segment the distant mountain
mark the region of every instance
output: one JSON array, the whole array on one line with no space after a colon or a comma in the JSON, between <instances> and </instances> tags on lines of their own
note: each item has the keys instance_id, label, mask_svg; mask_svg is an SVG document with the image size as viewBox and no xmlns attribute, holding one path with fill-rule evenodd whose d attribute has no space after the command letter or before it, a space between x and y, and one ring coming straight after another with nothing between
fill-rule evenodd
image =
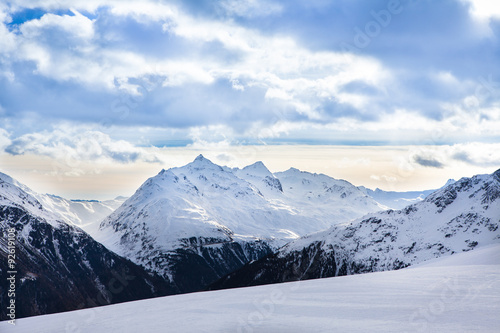
<instances>
[{"instance_id":1,"label":"distant mountain","mask_svg":"<svg viewBox=\"0 0 500 333\"><path fill-rule=\"evenodd\" d=\"M5 305L11 299L8 295L9 286L7 281L8 271L15 271L16 287L16 318L58 312L141 299L176 293L176 289L172 287L168 281L117 255L98 243L82 230L61 220L58 215L44 209L41 203L31 194L31 190L8 176L0 173L0 271L1 275L0 290L1 304ZM8 256L9 252L8 235L15 228L15 264L14 268L8 266ZM6 320L6 306L2 306L0 320Z\"/></svg>"},{"instance_id":2,"label":"distant mountain","mask_svg":"<svg viewBox=\"0 0 500 333\"><path fill-rule=\"evenodd\" d=\"M382 205L386 206L387 209L401 209L407 206L421 201L425 199L428 195L432 193L437 190L411 191L404 192L390 191L385 191L378 188L372 190L363 186L357 187L364 193ZM456 181L450 178L443 187L453 184Z\"/></svg>"},{"instance_id":3,"label":"distant mountain","mask_svg":"<svg viewBox=\"0 0 500 333\"><path fill-rule=\"evenodd\" d=\"M424 200L397 211L391 210L369 214L346 225L338 225L324 231L301 238L288 244L275 253L255 262L249 263L239 270L228 275L212 285L210 289L220 289L353 274L398 269L438 257L471 250L477 247L500 242L500 170L490 175L480 175L469 178L464 178L433 193Z\"/></svg>"},{"instance_id":4,"label":"distant mountain","mask_svg":"<svg viewBox=\"0 0 500 333\"><path fill-rule=\"evenodd\" d=\"M389 191L385 191L378 188L373 190L360 186L360 190L364 192L368 196L372 198L379 203L384 206L388 209L401 209L411 204L417 203L424 200L427 196L436 190L414 191L403 192Z\"/></svg>"},{"instance_id":5,"label":"distant mountain","mask_svg":"<svg viewBox=\"0 0 500 333\"><path fill-rule=\"evenodd\" d=\"M99 201L97 200L70 200L57 196L49 194L40 194L27 189L28 193L34 197L40 202L44 209L54 214L60 219L68 223L85 229L97 227L100 222L122 204L127 198L125 197L118 197L112 200Z\"/></svg>"},{"instance_id":6,"label":"distant mountain","mask_svg":"<svg viewBox=\"0 0 500 333\"><path fill-rule=\"evenodd\" d=\"M91 234L100 242L117 253L172 280L181 291L199 290L215 280L253 260L257 260L290 241L297 238L381 209L381 205L348 182L323 175L313 174L293 169L280 173L272 174L261 161L241 169L218 166L201 155L184 167L163 170L156 176L149 179L120 207L103 221L98 232Z\"/></svg>"}]
</instances>

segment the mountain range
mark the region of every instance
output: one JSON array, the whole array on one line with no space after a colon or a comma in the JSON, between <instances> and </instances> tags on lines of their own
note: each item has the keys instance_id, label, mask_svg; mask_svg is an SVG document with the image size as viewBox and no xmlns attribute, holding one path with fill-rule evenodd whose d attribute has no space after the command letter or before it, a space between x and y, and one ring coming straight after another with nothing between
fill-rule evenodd
<instances>
[{"instance_id":1,"label":"mountain range","mask_svg":"<svg viewBox=\"0 0 500 333\"><path fill-rule=\"evenodd\" d=\"M500 170L490 175L478 175L471 178L463 178L429 195L425 200L408 206L400 210L389 210L368 214L357 220L341 225L336 225L324 231L306 236L291 242L274 253L258 261L250 263L213 284L210 289L220 289L354 274L399 269L441 256L468 251L478 246L500 243Z\"/></svg>"},{"instance_id":2,"label":"mountain range","mask_svg":"<svg viewBox=\"0 0 500 333\"><path fill-rule=\"evenodd\" d=\"M225 275L238 269L248 262L257 260L271 253L294 239L385 208L361 190L347 181L334 179L326 175L303 172L293 168L283 172L271 173L261 161L241 169L218 166L201 155L184 167L163 170L157 175L149 179L126 201L114 212L103 220L98 230L90 234L97 240L113 251L173 281L182 292L200 290Z\"/></svg>"},{"instance_id":3,"label":"mountain range","mask_svg":"<svg viewBox=\"0 0 500 333\"><path fill-rule=\"evenodd\" d=\"M5 236L11 227L17 230L18 261L19 271L20 317L179 293L307 279L403 268L431 258L469 250L485 244L499 242L500 193L499 186L500 172L452 181L438 191L404 192L388 192L357 187L347 181L291 168L283 172L271 173L261 161L240 169L217 165L201 155L185 166L161 171L144 182L130 198L121 197L108 201L69 200L48 194L39 194L4 174L0 174L0 231ZM7 258L7 244L4 240L0 244L0 257ZM6 300L6 283L4 278L0 285L2 302ZM3 275L7 270L5 259L0 266Z\"/></svg>"}]
</instances>

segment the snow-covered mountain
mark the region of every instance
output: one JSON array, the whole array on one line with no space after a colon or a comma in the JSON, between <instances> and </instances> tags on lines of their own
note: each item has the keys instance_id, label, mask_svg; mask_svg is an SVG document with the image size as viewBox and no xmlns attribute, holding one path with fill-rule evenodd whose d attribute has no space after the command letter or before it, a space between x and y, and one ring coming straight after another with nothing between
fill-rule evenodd
<instances>
[{"instance_id":1,"label":"snow-covered mountain","mask_svg":"<svg viewBox=\"0 0 500 333\"><path fill-rule=\"evenodd\" d=\"M294 239L381 209L382 206L350 183L323 175L313 174L293 169L273 175L261 162L239 169L218 166L200 155L191 163L183 167L162 170L158 175L149 179L121 206L101 223L99 231L91 235L117 253L184 285L178 288L188 291L196 290L252 260L256 260Z\"/></svg>"},{"instance_id":2,"label":"snow-covered mountain","mask_svg":"<svg viewBox=\"0 0 500 333\"><path fill-rule=\"evenodd\" d=\"M32 195L33 191L6 175L0 173L0 271L2 278L0 285L0 296L1 304L9 303L7 271L15 271L16 287L16 317L21 317L65 311L171 294L177 292L166 280L123 258L108 250L79 228L67 223L56 214L45 210L42 204ZM9 266L8 256L14 248L14 267ZM0 310L1 320L6 319L6 305ZM11 238L10 248L8 235L12 233L15 228L15 237Z\"/></svg>"},{"instance_id":3,"label":"snow-covered mountain","mask_svg":"<svg viewBox=\"0 0 500 333\"><path fill-rule=\"evenodd\" d=\"M224 278L213 285L213 289L254 285L315 278L399 269L437 257L471 250L476 247L500 242L500 170L490 175L480 175L469 178L464 178L428 196L425 200L397 211L391 210L369 214L353 222L335 226L325 231L310 235L289 243L274 254L248 265Z\"/></svg>"},{"instance_id":4,"label":"snow-covered mountain","mask_svg":"<svg viewBox=\"0 0 500 333\"><path fill-rule=\"evenodd\" d=\"M121 196L111 200L100 201L96 200L69 200L55 195L38 193L7 175L0 172L0 180L4 183L12 184L17 190L13 188L12 191L23 192L23 195L13 193L4 193L4 195L15 194L9 197L10 202L16 202L33 213L38 214L44 214L51 213L52 219L59 219L69 224L85 228L91 228L100 222L122 204L128 198ZM25 200L21 199L24 194L29 200Z\"/></svg>"},{"instance_id":5,"label":"snow-covered mountain","mask_svg":"<svg viewBox=\"0 0 500 333\"><path fill-rule=\"evenodd\" d=\"M98 200L69 200L61 197L48 194L40 194L36 197L41 203L44 208L56 214L65 221L83 228L89 227L91 225L97 224L119 207L127 198L121 196L111 200L100 201Z\"/></svg>"},{"instance_id":6,"label":"snow-covered mountain","mask_svg":"<svg viewBox=\"0 0 500 333\"><path fill-rule=\"evenodd\" d=\"M28 188L24 189L41 204L44 210L52 213L65 222L85 229L91 229L96 228L101 221L115 210L128 198L126 197L120 196L114 199L102 201L96 200L71 200L49 194L40 194L35 192Z\"/></svg>"},{"instance_id":7,"label":"snow-covered mountain","mask_svg":"<svg viewBox=\"0 0 500 333\"><path fill-rule=\"evenodd\" d=\"M424 200L427 196L436 190L414 191L403 192L389 191L385 191L378 188L373 190L360 186L360 190L362 191L382 205L386 206L386 209L402 209L407 206Z\"/></svg>"},{"instance_id":8,"label":"snow-covered mountain","mask_svg":"<svg viewBox=\"0 0 500 333\"><path fill-rule=\"evenodd\" d=\"M379 203L387 207L387 209L402 209L407 206L424 200L428 195L436 191L437 190L411 191L402 192L392 191L385 191L378 188L372 190L363 186L357 187L364 193L372 198ZM442 188L443 188L456 182L455 180L449 179L446 183Z\"/></svg>"}]
</instances>

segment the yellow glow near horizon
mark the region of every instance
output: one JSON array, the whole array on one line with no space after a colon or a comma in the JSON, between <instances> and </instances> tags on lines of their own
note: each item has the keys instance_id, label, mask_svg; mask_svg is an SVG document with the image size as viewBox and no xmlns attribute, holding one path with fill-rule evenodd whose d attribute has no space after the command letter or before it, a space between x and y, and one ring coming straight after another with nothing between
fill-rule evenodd
<instances>
[{"instance_id":1,"label":"yellow glow near horizon","mask_svg":"<svg viewBox=\"0 0 500 333\"><path fill-rule=\"evenodd\" d=\"M310 172L323 173L338 179L344 179L356 185L395 191L421 190L439 188L450 178L468 177L477 174L494 172L500 165L484 166L476 166L462 162L447 159L445 149L452 149L448 146L345 146L265 145L263 146L239 146L217 147L148 148L158 156L162 163L149 163L141 162L124 164L115 162L103 163L90 162L66 163L46 157L27 155L15 156L1 155L1 170L39 193L49 193L72 199L110 199L120 195L129 196L148 178L157 174L161 169L182 166L192 161L198 154L202 154L217 164L240 168L260 160L273 172L284 171L291 167ZM443 165L439 167L425 167L414 162L414 157L430 153L441 157Z\"/></svg>"}]
</instances>

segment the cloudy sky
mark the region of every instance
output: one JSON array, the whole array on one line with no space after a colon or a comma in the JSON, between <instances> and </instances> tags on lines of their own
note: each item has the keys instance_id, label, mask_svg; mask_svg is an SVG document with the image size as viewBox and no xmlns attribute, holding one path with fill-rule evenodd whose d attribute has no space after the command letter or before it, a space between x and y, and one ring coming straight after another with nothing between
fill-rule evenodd
<instances>
[{"instance_id":1,"label":"cloudy sky","mask_svg":"<svg viewBox=\"0 0 500 333\"><path fill-rule=\"evenodd\" d=\"M222 0L218 1L52 0L0 1L0 169L38 190L75 198L103 198L121 194L128 195L147 178L164 168L187 163L200 152L221 165L240 166L262 159L273 172L293 167L346 179L357 185L402 190L438 187L448 179L495 171L500 165L500 5L491 0Z\"/></svg>"}]
</instances>

